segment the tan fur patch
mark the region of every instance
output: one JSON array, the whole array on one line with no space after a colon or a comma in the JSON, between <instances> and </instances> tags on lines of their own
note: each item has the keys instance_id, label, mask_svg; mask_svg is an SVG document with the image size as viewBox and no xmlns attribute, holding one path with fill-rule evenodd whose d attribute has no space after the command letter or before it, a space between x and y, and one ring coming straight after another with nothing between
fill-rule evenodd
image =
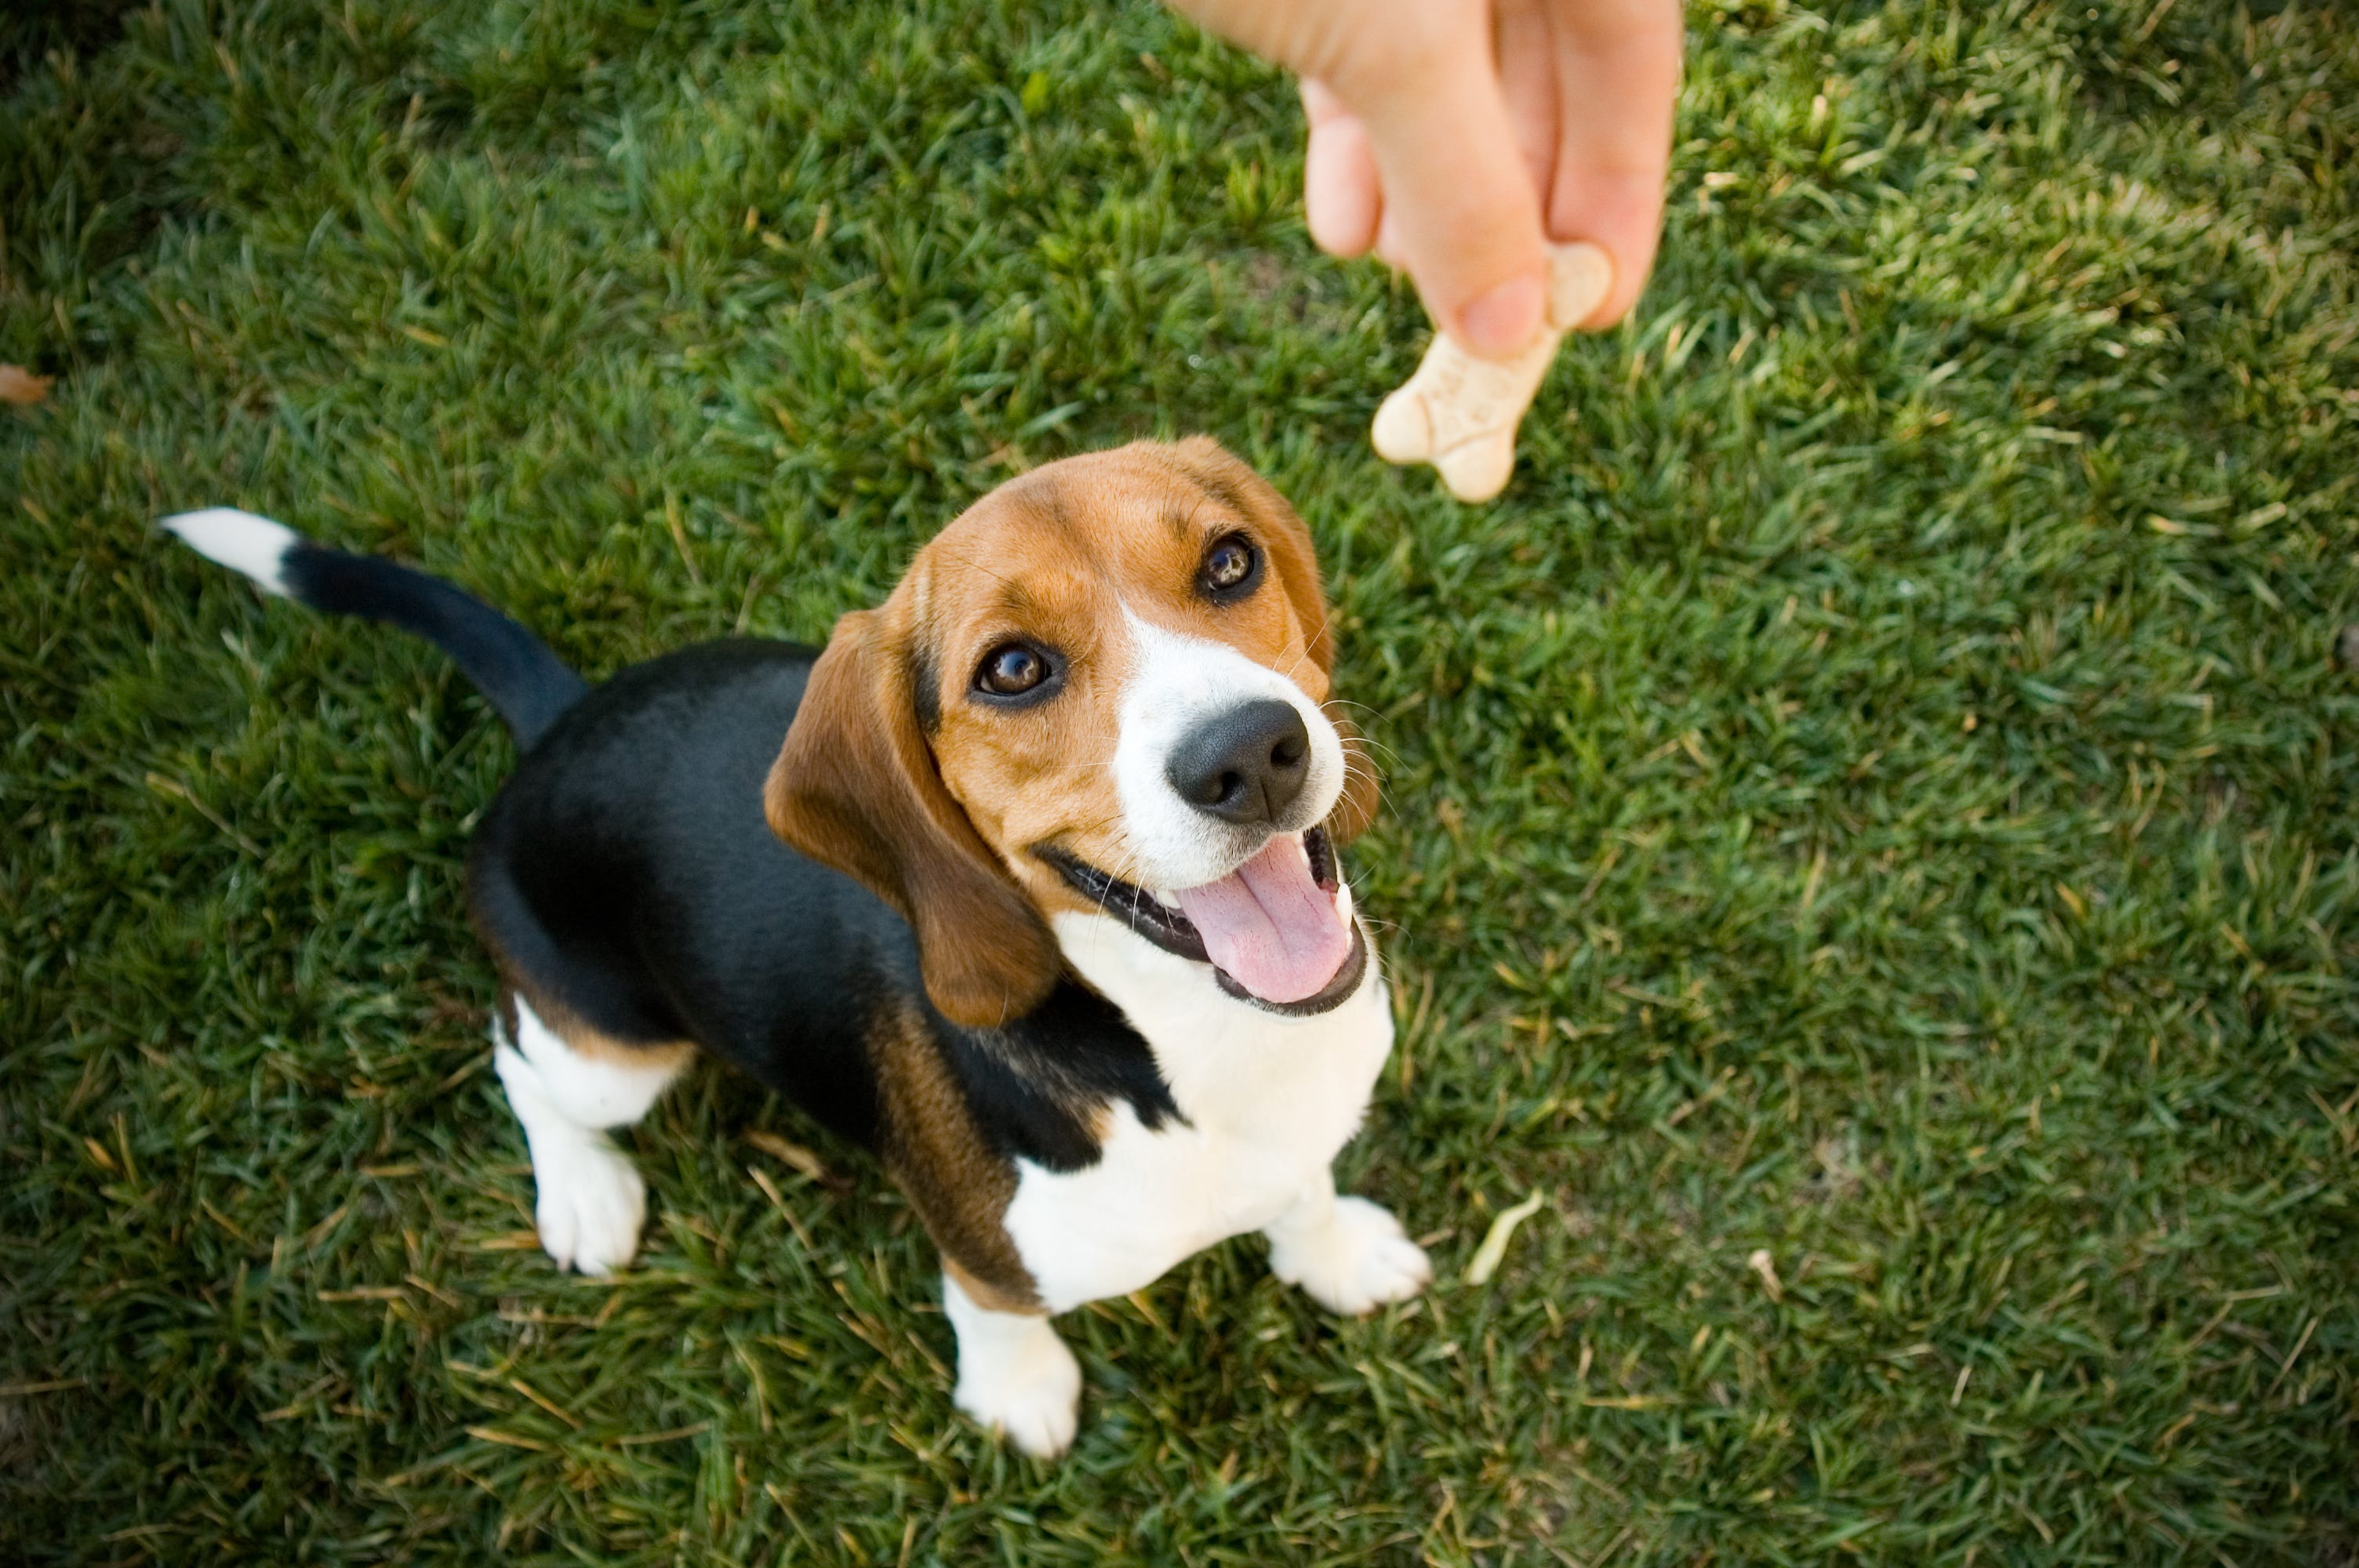
<instances>
[{"instance_id":1,"label":"tan fur patch","mask_svg":"<svg viewBox=\"0 0 2359 1568\"><path fill-rule=\"evenodd\" d=\"M870 1033L870 1050L878 1085L883 1131L879 1153L888 1172L909 1200L951 1271L976 1301L995 1311L1040 1311L1035 1284L1003 1222L1017 1184L1013 1163L991 1152L942 1057L929 1028L915 1010L897 1004L881 1011Z\"/></svg>"},{"instance_id":2,"label":"tan fur patch","mask_svg":"<svg viewBox=\"0 0 2359 1568\"><path fill-rule=\"evenodd\" d=\"M1048 1316L1047 1309L1034 1297L1011 1295L972 1273L946 1252L942 1259L944 1271L955 1281L969 1298L985 1310L998 1313Z\"/></svg>"},{"instance_id":3,"label":"tan fur patch","mask_svg":"<svg viewBox=\"0 0 2359 1568\"><path fill-rule=\"evenodd\" d=\"M687 1040L641 1043L620 1040L586 1023L574 1012L539 989L510 973L501 994L499 1008L510 1039L514 1039L518 1027L514 1003L519 996L534 1013L575 1053L587 1058L638 1067L663 1066L676 1069L685 1065L699 1049Z\"/></svg>"}]
</instances>

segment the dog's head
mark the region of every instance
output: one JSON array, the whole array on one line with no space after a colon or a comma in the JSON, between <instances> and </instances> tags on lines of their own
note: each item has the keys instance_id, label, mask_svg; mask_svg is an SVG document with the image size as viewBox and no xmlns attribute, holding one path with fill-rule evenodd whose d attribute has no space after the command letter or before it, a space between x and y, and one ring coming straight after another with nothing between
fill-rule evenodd
<instances>
[{"instance_id":1,"label":"dog's head","mask_svg":"<svg viewBox=\"0 0 2359 1568\"><path fill-rule=\"evenodd\" d=\"M1171 446L1146 443L1051 463L997 488L928 543L884 605L841 619L815 668L766 793L770 825L793 849L860 880L903 914L916 930L929 996L954 1022L989 1027L1024 1014L1047 995L1064 966L1049 921L1060 911L1104 914L1165 950L1199 962L1230 992L1281 1011L1316 1011L1351 994L1366 960L1332 849L1364 827L1375 809L1375 777L1350 727L1326 709L1333 653L1315 555L1305 525L1270 485L1208 438Z\"/></svg>"}]
</instances>

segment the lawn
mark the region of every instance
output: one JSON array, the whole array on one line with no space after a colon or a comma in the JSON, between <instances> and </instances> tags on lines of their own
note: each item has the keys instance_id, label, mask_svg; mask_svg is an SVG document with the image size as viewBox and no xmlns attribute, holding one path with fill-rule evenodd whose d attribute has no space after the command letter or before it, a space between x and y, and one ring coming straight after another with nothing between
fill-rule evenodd
<instances>
[{"instance_id":1,"label":"lawn","mask_svg":"<svg viewBox=\"0 0 2359 1568\"><path fill-rule=\"evenodd\" d=\"M0 1550L7 1563L2288 1563L2359 1561L2359 681L2336 644L2359 600L2359 23L2332 5L1697 2L1662 265L1632 320L1561 355L1500 503L1465 509L1368 452L1367 418L1423 345L1412 294L1307 243L1290 88L1148 5L760 0L53 0L0 21L0 358L58 378L44 404L0 410ZM1262 466L1310 519L1340 606L1342 687L1387 763L1388 815L1349 857L1364 906L1386 923L1403 1045L1343 1173L1430 1238L1438 1288L1364 1323L1328 1320L1238 1241L1066 1324L1090 1380L1079 1447L1060 1466L1020 1460L955 1417L929 1246L871 1164L707 1066L631 1138L654 1195L643 1264L612 1284L560 1276L531 1245L525 1150L487 1066L491 974L461 914L463 843L512 755L498 723L435 654L377 629L275 606L148 531L161 512L228 502L448 574L511 609L593 676L687 640L742 631L817 640L968 500L1027 465L1141 435L1205 431ZM1464 1271L1495 1214L1541 1195L1488 1284ZM821 1178L776 1157L777 1138L816 1146Z\"/></svg>"}]
</instances>

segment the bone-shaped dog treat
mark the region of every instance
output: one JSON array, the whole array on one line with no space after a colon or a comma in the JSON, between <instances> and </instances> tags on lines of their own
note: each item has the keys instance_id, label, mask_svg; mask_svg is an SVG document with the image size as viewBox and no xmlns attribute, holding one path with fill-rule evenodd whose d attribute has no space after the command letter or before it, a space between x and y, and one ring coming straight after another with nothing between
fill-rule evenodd
<instances>
[{"instance_id":1,"label":"bone-shaped dog treat","mask_svg":"<svg viewBox=\"0 0 2359 1568\"><path fill-rule=\"evenodd\" d=\"M1371 429L1376 452L1390 463L1430 462L1452 494L1463 503L1489 500L1503 489L1513 469L1516 427L1545 375L1560 339L1593 312L1614 285L1612 261L1601 248L1584 242L1556 247L1551 254L1546 321L1531 343L1508 361L1489 361L1474 356L1439 330L1415 374L1379 406Z\"/></svg>"}]
</instances>

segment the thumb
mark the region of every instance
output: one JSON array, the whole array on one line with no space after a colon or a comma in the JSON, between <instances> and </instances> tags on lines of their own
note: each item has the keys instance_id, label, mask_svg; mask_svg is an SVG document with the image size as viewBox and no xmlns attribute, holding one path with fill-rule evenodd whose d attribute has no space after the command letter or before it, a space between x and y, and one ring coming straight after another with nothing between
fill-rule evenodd
<instances>
[{"instance_id":1,"label":"thumb","mask_svg":"<svg viewBox=\"0 0 2359 1568\"><path fill-rule=\"evenodd\" d=\"M1417 69L1371 84L1332 80L1328 84L1364 124L1381 184L1386 246L1410 275L1435 321L1464 346L1485 358L1506 358L1527 345L1541 328L1546 304L1547 250L1538 196L1515 134L1484 35L1455 38Z\"/></svg>"}]
</instances>

